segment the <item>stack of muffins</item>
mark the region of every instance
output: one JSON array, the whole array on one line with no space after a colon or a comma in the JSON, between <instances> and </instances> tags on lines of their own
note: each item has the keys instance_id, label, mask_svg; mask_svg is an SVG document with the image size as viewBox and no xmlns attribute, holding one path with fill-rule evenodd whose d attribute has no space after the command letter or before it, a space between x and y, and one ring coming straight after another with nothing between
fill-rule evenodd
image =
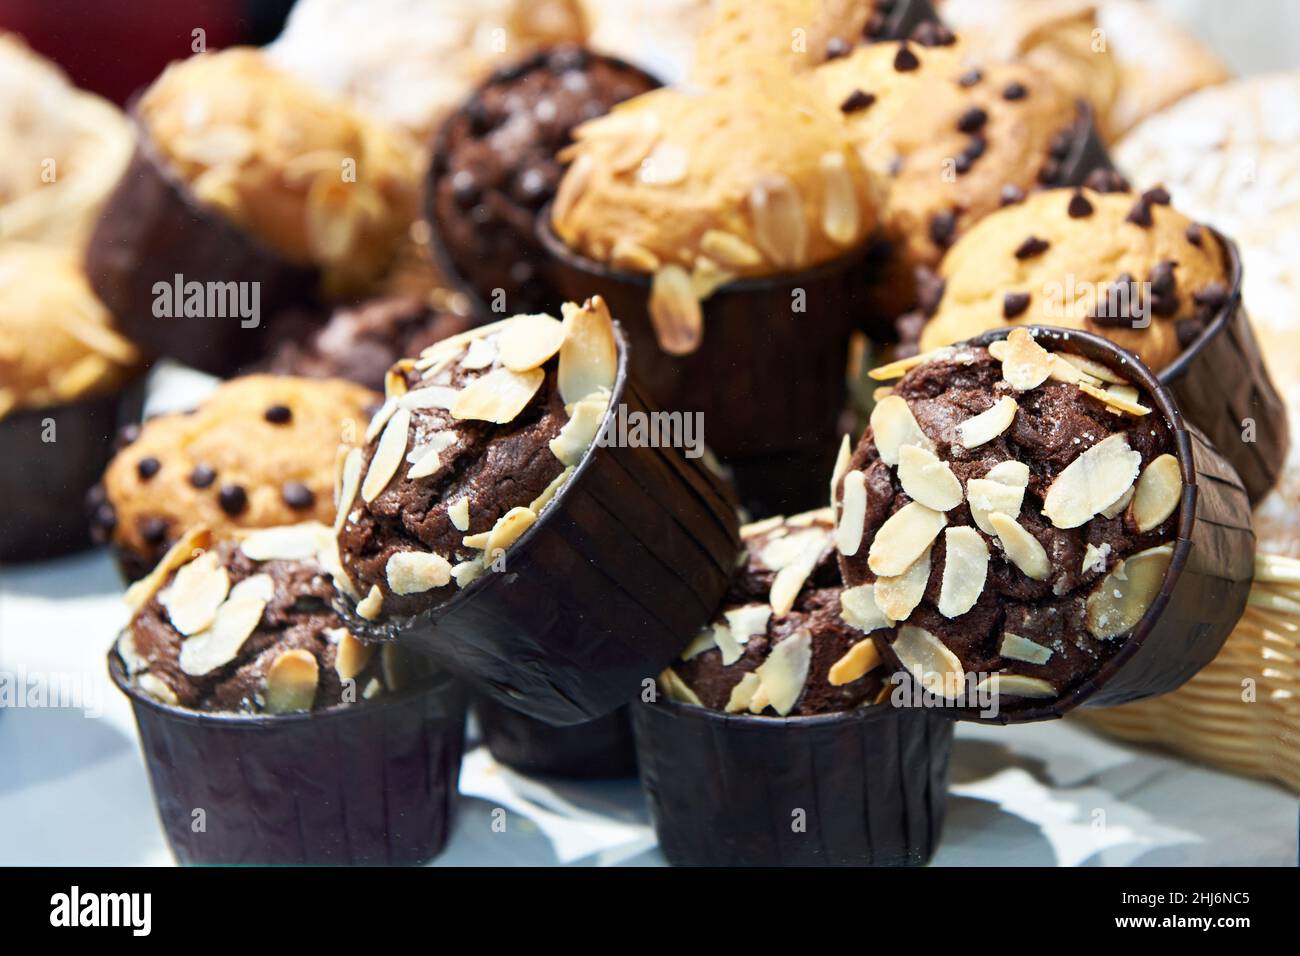
<instances>
[{"instance_id":1,"label":"stack of muffins","mask_svg":"<svg viewBox=\"0 0 1300 956\"><path fill-rule=\"evenodd\" d=\"M0 560L25 560L94 539L110 548L128 582L131 620L110 651L110 675L132 700L165 831L181 862L416 863L436 855L450 832L468 700L494 755L520 771L590 777L640 772L662 848L670 863L895 865L925 863L940 840L955 720L1031 721L1174 690L1212 659L1243 610L1254 564L1250 507L1274 486L1286 449L1286 422L1241 304L1242 267L1230 240L1179 212L1164 187L1131 188L1104 154L1108 99L1082 100L1078 79L1043 56L1002 55L941 25L926 2L720 2L696 37L693 82L669 87L635 64L529 28L517 58L466 88L417 90L418 115L399 116L380 85L321 90L286 36L277 53L235 48L174 63L136 100L133 153L96 209L84 250L0 243L0 423L26 469L58 470L69 491L45 514L32 509L0 543ZM140 420L128 398L147 363L164 357L226 378L196 409ZM866 351L883 363L855 378L864 431L849 426L851 367ZM38 429L48 418L60 429L53 458ZM85 495L85 522L69 521L68 498ZM188 827L193 806L209 808L204 834ZM412 296L411 255L426 258ZM40 295L10 293L20 274Z\"/></svg>"}]
</instances>

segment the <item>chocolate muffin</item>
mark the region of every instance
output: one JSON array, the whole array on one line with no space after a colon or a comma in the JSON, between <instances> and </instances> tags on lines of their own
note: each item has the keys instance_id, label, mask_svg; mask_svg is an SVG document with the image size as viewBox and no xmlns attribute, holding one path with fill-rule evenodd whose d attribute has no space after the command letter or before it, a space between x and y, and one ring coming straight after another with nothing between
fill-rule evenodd
<instances>
[{"instance_id":1,"label":"chocolate muffin","mask_svg":"<svg viewBox=\"0 0 1300 956\"><path fill-rule=\"evenodd\" d=\"M869 428L850 457L846 446L833 481L839 518L836 533L846 618L873 635L881 649L927 688L950 699L965 693L968 674L976 687L1010 698L1004 710L1062 697L1094 675L1120 649L1153 602L1171 565L1184 484L1170 428L1147 394L1107 366L1058 349L1049 353L1025 328L986 348L964 344L877 371L879 378L905 373L875 407Z\"/></svg>"},{"instance_id":2,"label":"chocolate muffin","mask_svg":"<svg viewBox=\"0 0 1300 956\"><path fill-rule=\"evenodd\" d=\"M543 258L535 237L535 220L539 210L553 198L563 171L556 154L571 143L574 126L606 113L615 104L660 86L657 80L632 65L572 44L541 51L523 62L498 70L443 124L436 142L425 211L433 231L433 244L447 274L458 275L473 291L483 312L527 313L556 308L561 300L541 273Z\"/></svg>"},{"instance_id":3,"label":"chocolate muffin","mask_svg":"<svg viewBox=\"0 0 1300 956\"><path fill-rule=\"evenodd\" d=\"M841 617L841 589L833 541L835 526L830 508L786 518L775 517L740 529L746 552L719 614L660 678L662 690L675 700L726 712L800 716L841 711L876 702L887 685L879 653L870 639Z\"/></svg>"},{"instance_id":4,"label":"chocolate muffin","mask_svg":"<svg viewBox=\"0 0 1300 956\"><path fill-rule=\"evenodd\" d=\"M131 580L145 575L186 529L199 525L209 528L218 541L230 537L235 530L293 524L309 520L332 522L334 512L332 486L339 446L355 443L364 432L369 411L378 404L380 396L350 382L251 374L222 384L194 412L157 416L124 435L128 442L110 462L102 482L87 498L96 538L111 545L124 573Z\"/></svg>"}]
</instances>

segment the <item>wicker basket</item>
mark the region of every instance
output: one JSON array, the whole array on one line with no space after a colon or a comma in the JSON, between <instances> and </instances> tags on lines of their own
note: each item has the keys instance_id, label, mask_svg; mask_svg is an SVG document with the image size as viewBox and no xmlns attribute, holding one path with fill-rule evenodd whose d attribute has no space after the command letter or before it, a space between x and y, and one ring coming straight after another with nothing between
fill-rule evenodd
<instances>
[{"instance_id":1,"label":"wicker basket","mask_svg":"<svg viewBox=\"0 0 1300 956\"><path fill-rule=\"evenodd\" d=\"M1079 713L1077 718L1108 734L1132 742L1156 744L1224 770L1276 781L1300 793L1300 559L1258 554L1255 578L1247 611L1216 658L1182 688L1160 697L1110 709Z\"/></svg>"}]
</instances>

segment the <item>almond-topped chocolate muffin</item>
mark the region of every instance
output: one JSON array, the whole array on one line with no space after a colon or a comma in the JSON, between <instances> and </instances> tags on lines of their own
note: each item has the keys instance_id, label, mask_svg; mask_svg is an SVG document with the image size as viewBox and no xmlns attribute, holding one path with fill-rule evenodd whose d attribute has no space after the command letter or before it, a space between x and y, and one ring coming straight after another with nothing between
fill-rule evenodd
<instances>
[{"instance_id":1,"label":"almond-topped chocolate muffin","mask_svg":"<svg viewBox=\"0 0 1300 956\"><path fill-rule=\"evenodd\" d=\"M563 322L547 315L518 316L447 339L426 350L419 359L399 362L390 372L386 402L369 425L363 448L354 449L344 462L337 525L340 558L361 619L403 619L435 606L504 562L507 549L531 527L582 458L604 418L615 377L617 354L612 321L601 299L582 306L565 305Z\"/></svg>"},{"instance_id":2,"label":"almond-topped chocolate muffin","mask_svg":"<svg viewBox=\"0 0 1300 956\"><path fill-rule=\"evenodd\" d=\"M834 522L830 508L787 518L775 517L740 529L746 552L720 613L659 679L665 692L675 700L726 712L801 716L842 711L875 702L886 685L881 659L871 639L841 617L841 589L833 544Z\"/></svg>"},{"instance_id":3,"label":"almond-topped chocolate muffin","mask_svg":"<svg viewBox=\"0 0 1300 956\"><path fill-rule=\"evenodd\" d=\"M553 198L563 171L556 154L571 143L573 127L606 113L612 105L660 86L657 80L634 66L575 45L561 45L497 72L444 124L435 147L427 209L436 248L441 250L451 270L467 281L484 310L526 313L555 307L561 300L540 273L543 257L535 236L535 216Z\"/></svg>"},{"instance_id":4,"label":"almond-topped chocolate muffin","mask_svg":"<svg viewBox=\"0 0 1300 956\"><path fill-rule=\"evenodd\" d=\"M951 698L963 690L966 674L1012 698L1054 699L1091 677L1121 647L1154 599L1171 562L1183 479L1170 427L1147 394L1107 366L1060 349L1047 352L1027 329L1019 329L987 348L964 344L877 370L877 377L903 376L877 404L868 429L850 456L846 442L833 482L839 518L836 533L846 618L874 635L880 646L925 685Z\"/></svg>"}]
</instances>

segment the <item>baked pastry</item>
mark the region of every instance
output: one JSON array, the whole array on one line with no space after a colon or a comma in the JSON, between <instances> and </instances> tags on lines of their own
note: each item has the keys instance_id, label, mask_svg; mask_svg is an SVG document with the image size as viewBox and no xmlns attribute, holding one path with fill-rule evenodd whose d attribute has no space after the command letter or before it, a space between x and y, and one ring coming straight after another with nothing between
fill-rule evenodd
<instances>
[{"instance_id":1,"label":"baked pastry","mask_svg":"<svg viewBox=\"0 0 1300 956\"><path fill-rule=\"evenodd\" d=\"M1155 377L1110 347L1086 355L1072 340L1084 334L1017 328L987 345L964 344L876 371L880 379L902 374L874 408L870 427L850 455L847 441L833 479L838 518L836 534L846 619L874 635L882 652L931 692L978 710L970 695L991 693L994 712L1026 708L1037 717L1052 716L1098 689L1108 662L1128 656L1151 640L1145 614L1159 602L1174 620L1165 626L1179 631L1181 615L1205 615L1206 593L1191 581L1187 606L1169 599L1192 529L1185 489L1194 475L1166 397L1152 393ZM1215 480L1198 482L1200 505L1217 511L1191 567L1208 566L1231 583L1222 596L1240 616L1253 564L1248 502L1239 481L1213 452ZM1188 679L1190 661L1208 662L1236 622L1234 618L1210 624L1218 644L1194 650L1182 633L1158 665L1179 675L1171 686L1156 682L1157 667L1133 668L1146 683L1136 696L1156 694Z\"/></svg>"},{"instance_id":2,"label":"baked pastry","mask_svg":"<svg viewBox=\"0 0 1300 956\"><path fill-rule=\"evenodd\" d=\"M333 522L333 486L338 446L358 442L379 396L350 382L253 374L223 383L193 412L158 416L133 431L104 474L103 485L88 498L93 527L99 539L111 545L128 579L143 577L188 527L205 526L218 541L231 537L237 529L270 527L309 521Z\"/></svg>"},{"instance_id":3,"label":"baked pastry","mask_svg":"<svg viewBox=\"0 0 1300 956\"><path fill-rule=\"evenodd\" d=\"M554 197L563 169L555 155L571 143L573 127L607 112L612 105L658 87L658 81L634 66L574 45L552 47L526 60L498 70L441 127L435 148L426 202L434 242L448 273L459 276L472 290L483 313L530 313L556 307L562 300L540 273L545 258L535 236L536 214Z\"/></svg>"}]
</instances>

